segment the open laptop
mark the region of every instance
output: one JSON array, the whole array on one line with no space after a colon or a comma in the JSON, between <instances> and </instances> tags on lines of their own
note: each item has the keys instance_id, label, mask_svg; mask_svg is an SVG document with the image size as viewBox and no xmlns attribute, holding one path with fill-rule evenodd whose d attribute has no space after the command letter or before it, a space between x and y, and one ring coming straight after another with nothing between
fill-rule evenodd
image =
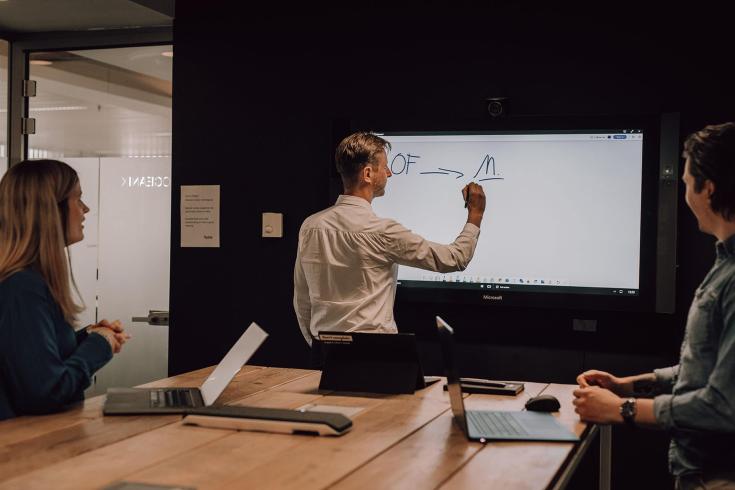
<instances>
[{"instance_id":1,"label":"open laptop","mask_svg":"<svg viewBox=\"0 0 735 490\"><path fill-rule=\"evenodd\" d=\"M200 388L110 388L107 392L107 396L103 410L104 415L124 415L141 414L184 413L195 408L211 406L241 368L247 362L268 336L254 321L246 330L221 361Z\"/></svg>"},{"instance_id":2,"label":"open laptop","mask_svg":"<svg viewBox=\"0 0 735 490\"><path fill-rule=\"evenodd\" d=\"M453 329L437 315L436 320L447 381L451 407L455 420L470 440L477 440L483 442L491 440L518 441L579 441L578 436L559 424L553 416L547 413L523 411L473 411L465 410L459 378L455 363L454 352Z\"/></svg>"}]
</instances>

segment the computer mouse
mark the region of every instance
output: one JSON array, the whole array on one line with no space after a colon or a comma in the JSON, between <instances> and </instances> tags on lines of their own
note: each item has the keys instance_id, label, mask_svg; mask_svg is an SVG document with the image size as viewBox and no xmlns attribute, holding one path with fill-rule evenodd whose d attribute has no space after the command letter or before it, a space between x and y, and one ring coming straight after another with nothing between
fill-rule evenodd
<instances>
[{"instance_id":1,"label":"computer mouse","mask_svg":"<svg viewBox=\"0 0 735 490\"><path fill-rule=\"evenodd\" d=\"M528 411L551 412L558 411L560 408L560 404L557 398L551 395L546 395L542 394L531 398L526 402L525 407Z\"/></svg>"}]
</instances>

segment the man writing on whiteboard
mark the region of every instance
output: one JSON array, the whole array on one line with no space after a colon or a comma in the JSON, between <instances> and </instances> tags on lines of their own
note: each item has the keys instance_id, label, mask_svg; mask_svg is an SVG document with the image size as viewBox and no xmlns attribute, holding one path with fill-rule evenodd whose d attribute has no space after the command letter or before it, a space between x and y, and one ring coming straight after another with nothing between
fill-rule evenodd
<instances>
[{"instance_id":1,"label":"man writing on whiteboard","mask_svg":"<svg viewBox=\"0 0 735 490\"><path fill-rule=\"evenodd\" d=\"M309 346L321 331L353 331L396 334L397 329L393 314L398 264L439 272L463 271L473 257L485 208L485 196L481 185L470 183L461 190L468 209L467 221L454 242L444 245L428 241L393 220L376 216L371 207L372 199L384 195L388 179L392 175L387 162L387 153L390 149L390 143L374 134L360 132L346 137L337 147L335 157L337 169L343 181L344 192L331 207L307 218L301 226L294 275L294 307L301 330Z\"/></svg>"},{"instance_id":2,"label":"man writing on whiteboard","mask_svg":"<svg viewBox=\"0 0 735 490\"><path fill-rule=\"evenodd\" d=\"M626 422L631 425L653 426L663 428L671 434L669 465L678 489L735 488L735 352L735 123L707 127L689 137L684 144L685 168L683 179L686 188L685 200L697 220L700 230L717 238L715 263L696 292L688 314L685 337L681 348L679 364L644 374L621 378L605 372L592 370L580 374L577 379L580 388L574 392L576 410L583 420L600 423Z\"/></svg>"}]
</instances>

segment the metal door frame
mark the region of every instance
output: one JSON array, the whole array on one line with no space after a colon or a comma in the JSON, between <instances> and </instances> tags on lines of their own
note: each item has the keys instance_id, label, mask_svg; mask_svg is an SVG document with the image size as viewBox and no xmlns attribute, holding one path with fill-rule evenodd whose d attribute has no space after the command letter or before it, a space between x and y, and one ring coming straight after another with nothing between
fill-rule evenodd
<instances>
[{"instance_id":1,"label":"metal door frame","mask_svg":"<svg viewBox=\"0 0 735 490\"><path fill-rule=\"evenodd\" d=\"M22 120L28 117L28 98L23 95L23 85L29 74L29 57L31 53L41 51L57 51L131 47L173 44L173 27L157 27L155 28L121 29L109 29L97 31L49 32L39 33L15 34L5 39L9 42L8 69L7 153L9 168L27 158L28 150L28 136L22 133Z\"/></svg>"}]
</instances>

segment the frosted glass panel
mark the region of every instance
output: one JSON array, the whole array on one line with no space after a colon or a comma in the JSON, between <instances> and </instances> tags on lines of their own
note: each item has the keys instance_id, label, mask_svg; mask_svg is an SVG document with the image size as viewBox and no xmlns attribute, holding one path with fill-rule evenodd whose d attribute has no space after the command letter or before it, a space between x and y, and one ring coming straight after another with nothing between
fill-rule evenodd
<instances>
[{"instance_id":1,"label":"frosted glass panel","mask_svg":"<svg viewBox=\"0 0 735 490\"><path fill-rule=\"evenodd\" d=\"M146 316L150 310L168 310L169 302L170 203L171 199L170 158L100 158L99 276L98 283L98 318L119 319L125 324L132 338L113 362L98 373L97 388L114 386L131 386L166 377L168 362L168 327L130 322L133 316Z\"/></svg>"},{"instance_id":2,"label":"frosted glass panel","mask_svg":"<svg viewBox=\"0 0 735 490\"><path fill-rule=\"evenodd\" d=\"M80 326L85 326L96 322L97 267L98 235L98 208L99 158L67 158L63 160L78 172L82 193L82 199L91 210L85 215L84 228L84 239L80 242L69 247L74 278L86 308L79 316Z\"/></svg>"},{"instance_id":3,"label":"frosted glass panel","mask_svg":"<svg viewBox=\"0 0 735 490\"><path fill-rule=\"evenodd\" d=\"M37 81L37 95L28 100L30 116L36 119L36 133L28 137L29 157L34 158L149 156L170 155L171 137L172 81L172 59L161 54L173 50L169 45L98 50L30 52L30 78Z\"/></svg>"}]
</instances>

